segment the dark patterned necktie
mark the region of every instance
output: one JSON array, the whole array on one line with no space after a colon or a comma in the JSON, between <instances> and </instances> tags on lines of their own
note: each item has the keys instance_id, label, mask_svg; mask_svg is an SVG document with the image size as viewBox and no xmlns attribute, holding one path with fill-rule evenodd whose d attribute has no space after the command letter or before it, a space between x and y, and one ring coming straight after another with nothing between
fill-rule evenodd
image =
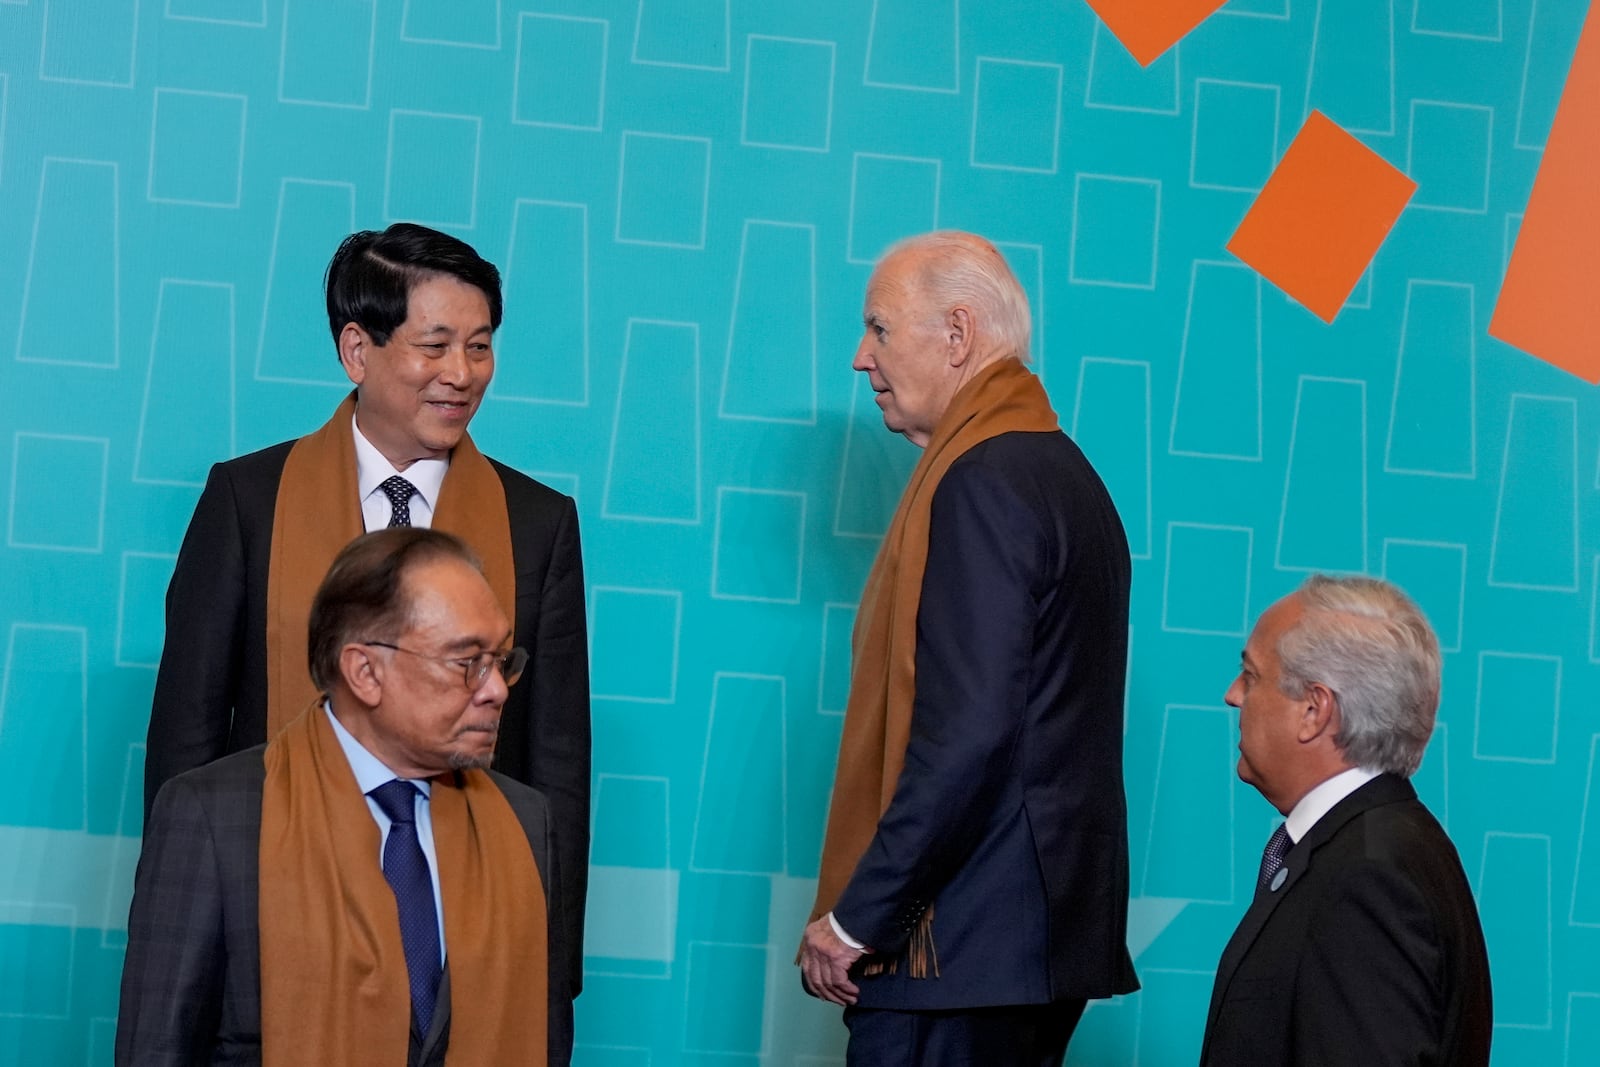
<instances>
[{"instance_id":1,"label":"dark patterned necktie","mask_svg":"<svg viewBox=\"0 0 1600 1067\"><path fill-rule=\"evenodd\" d=\"M428 1034L441 972L438 918L429 869L418 840L415 818L415 799L419 792L412 782L395 778L369 793L392 823L383 850L383 872L396 897L413 1011L421 1034Z\"/></svg>"},{"instance_id":2,"label":"dark patterned necktie","mask_svg":"<svg viewBox=\"0 0 1600 1067\"><path fill-rule=\"evenodd\" d=\"M1258 880L1258 888L1267 888L1275 875L1282 868L1285 855L1291 845L1286 824L1280 824L1270 838L1263 852Z\"/></svg>"},{"instance_id":3,"label":"dark patterned necktie","mask_svg":"<svg viewBox=\"0 0 1600 1067\"><path fill-rule=\"evenodd\" d=\"M391 504L392 511L388 527L408 527L412 525L409 507L409 500L417 491L414 485L399 475L390 477L380 484L379 489L384 492Z\"/></svg>"}]
</instances>

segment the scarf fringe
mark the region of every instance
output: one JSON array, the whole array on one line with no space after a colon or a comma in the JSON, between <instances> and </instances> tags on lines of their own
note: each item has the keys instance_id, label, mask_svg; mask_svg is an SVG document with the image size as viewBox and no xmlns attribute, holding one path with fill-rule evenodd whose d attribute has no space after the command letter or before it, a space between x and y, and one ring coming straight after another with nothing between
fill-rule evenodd
<instances>
[{"instance_id":1,"label":"scarf fringe","mask_svg":"<svg viewBox=\"0 0 1600 1067\"><path fill-rule=\"evenodd\" d=\"M911 935L906 951L909 978L916 980L929 978L930 965L932 977L940 978L940 971L936 946L932 932L931 925L935 909L931 905L924 913ZM863 976L898 973L899 958L887 960L874 960L863 967Z\"/></svg>"}]
</instances>

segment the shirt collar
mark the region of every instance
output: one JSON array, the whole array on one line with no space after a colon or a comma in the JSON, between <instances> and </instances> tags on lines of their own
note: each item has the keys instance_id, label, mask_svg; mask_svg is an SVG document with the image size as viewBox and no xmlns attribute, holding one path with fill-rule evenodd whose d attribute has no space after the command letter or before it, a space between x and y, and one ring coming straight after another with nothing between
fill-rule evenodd
<instances>
[{"instance_id":1,"label":"shirt collar","mask_svg":"<svg viewBox=\"0 0 1600 1067\"><path fill-rule=\"evenodd\" d=\"M1358 767L1348 769L1326 780L1307 793L1293 808L1286 819L1286 827L1292 841L1298 843L1323 816L1343 799L1379 775L1378 771Z\"/></svg>"},{"instance_id":2,"label":"shirt collar","mask_svg":"<svg viewBox=\"0 0 1600 1067\"><path fill-rule=\"evenodd\" d=\"M352 415L352 430L355 448L358 483L358 500L365 500L388 478L397 474L409 481L430 508L436 508L438 495L449 464L447 459L423 459L415 461L403 472L397 471L388 460L361 432Z\"/></svg>"},{"instance_id":3,"label":"shirt collar","mask_svg":"<svg viewBox=\"0 0 1600 1067\"><path fill-rule=\"evenodd\" d=\"M323 708L354 774L359 788L364 795L399 776L368 750L349 732L332 712L331 703L324 701ZM431 781L424 779L407 779L426 796L431 795Z\"/></svg>"}]
</instances>

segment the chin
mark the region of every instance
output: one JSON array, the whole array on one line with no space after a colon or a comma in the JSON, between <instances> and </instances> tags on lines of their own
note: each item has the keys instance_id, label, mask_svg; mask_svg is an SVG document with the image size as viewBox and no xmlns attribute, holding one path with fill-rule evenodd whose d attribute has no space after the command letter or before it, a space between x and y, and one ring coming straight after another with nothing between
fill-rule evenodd
<instances>
[{"instance_id":1,"label":"chin","mask_svg":"<svg viewBox=\"0 0 1600 1067\"><path fill-rule=\"evenodd\" d=\"M463 434L470 421L471 416L467 415L459 420L433 420L424 427L419 427L419 437L436 446L452 447Z\"/></svg>"},{"instance_id":2,"label":"chin","mask_svg":"<svg viewBox=\"0 0 1600 1067\"><path fill-rule=\"evenodd\" d=\"M482 752L474 751L458 751L451 753L449 760L450 768L455 771L478 770L486 770L491 766L493 751L490 749Z\"/></svg>"}]
</instances>

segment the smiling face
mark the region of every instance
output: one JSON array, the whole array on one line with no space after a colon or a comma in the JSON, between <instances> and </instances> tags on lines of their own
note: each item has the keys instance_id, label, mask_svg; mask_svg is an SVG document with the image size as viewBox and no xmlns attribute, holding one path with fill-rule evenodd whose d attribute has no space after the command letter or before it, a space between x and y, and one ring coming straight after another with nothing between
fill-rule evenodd
<instances>
[{"instance_id":1,"label":"smiling face","mask_svg":"<svg viewBox=\"0 0 1600 1067\"><path fill-rule=\"evenodd\" d=\"M383 345L377 345L360 325L348 323L340 333L340 358L358 393L356 420L361 432L397 470L404 470L419 459L442 458L460 441L494 373L493 333L488 302L481 290L450 275L429 275L418 282L409 292L407 317Z\"/></svg>"},{"instance_id":2,"label":"smiling face","mask_svg":"<svg viewBox=\"0 0 1600 1067\"><path fill-rule=\"evenodd\" d=\"M950 339L944 329L939 310L931 306L918 283L915 252L888 257L878 266L869 283L863 313L864 333L851 366L867 375L888 430L901 433L919 447L925 447L962 381L960 365L952 365Z\"/></svg>"},{"instance_id":3,"label":"smiling face","mask_svg":"<svg viewBox=\"0 0 1600 1067\"><path fill-rule=\"evenodd\" d=\"M488 584L472 566L452 558L417 565L404 579L410 610L409 626L394 642L410 652L360 645L371 656L380 687L379 700L362 722L366 729L356 735L385 765L403 777L423 777L449 770L487 767L492 757L508 686L496 668L476 691L466 685L465 662L483 651L503 651L510 643L511 629Z\"/></svg>"}]
</instances>

